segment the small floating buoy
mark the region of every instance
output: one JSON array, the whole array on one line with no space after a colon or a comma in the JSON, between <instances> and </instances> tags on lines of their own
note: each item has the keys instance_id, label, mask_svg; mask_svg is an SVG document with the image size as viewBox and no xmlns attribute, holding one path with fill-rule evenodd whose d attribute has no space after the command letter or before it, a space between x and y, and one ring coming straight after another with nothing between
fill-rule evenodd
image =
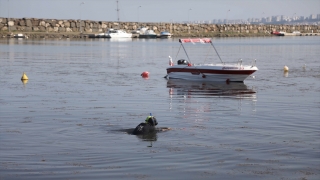
<instances>
[{"instance_id":1,"label":"small floating buoy","mask_svg":"<svg viewBox=\"0 0 320 180\"><path fill-rule=\"evenodd\" d=\"M25 73L24 71L23 74L21 78L21 80L28 80L28 78L26 74Z\"/></svg>"},{"instance_id":2,"label":"small floating buoy","mask_svg":"<svg viewBox=\"0 0 320 180\"><path fill-rule=\"evenodd\" d=\"M286 66L284 66L283 70L285 71L283 72L288 72L289 70L290 69Z\"/></svg>"},{"instance_id":3,"label":"small floating buoy","mask_svg":"<svg viewBox=\"0 0 320 180\"><path fill-rule=\"evenodd\" d=\"M144 78L148 78L149 76L149 72L145 71L140 75Z\"/></svg>"}]
</instances>

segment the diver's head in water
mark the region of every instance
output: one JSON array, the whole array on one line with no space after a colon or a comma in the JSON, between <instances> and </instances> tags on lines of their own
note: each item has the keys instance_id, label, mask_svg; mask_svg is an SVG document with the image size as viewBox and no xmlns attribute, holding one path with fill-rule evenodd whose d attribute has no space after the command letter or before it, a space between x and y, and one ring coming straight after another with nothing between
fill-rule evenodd
<instances>
[{"instance_id":1,"label":"diver's head in water","mask_svg":"<svg viewBox=\"0 0 320 180\"><path fill-rule=\"evenodd\" d=\"M141 123L136 127L132 133L132 134L136 135L143 134L151 133L156 131L155 127L158 123L155 117L153 116L148 116L145 121L145 123Z\"/></svg>"},{"instance_id":2,"label":"diver's head in water","mask_svg":"<svg viewBox=\"0 0 320 180\"><path fill-rule=\"evenodd\" d=\"M145 121L147 123L145 124L150 124L152 126L156 126L158 123L155 117L153 116L148 116Z\"/></svg>"}]
</instances>

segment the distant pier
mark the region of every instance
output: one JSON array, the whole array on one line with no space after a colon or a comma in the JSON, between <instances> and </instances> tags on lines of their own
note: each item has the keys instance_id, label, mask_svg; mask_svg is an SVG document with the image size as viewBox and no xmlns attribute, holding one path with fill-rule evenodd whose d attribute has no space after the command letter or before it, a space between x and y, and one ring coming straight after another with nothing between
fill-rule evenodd
<instances>
[{"instance_id":1,"label":"distant pier","mask_svg":"<svg viewBox=\"0 0 320 180\"><path fill-rule=\"evenodd\" d=\"M31 38L56 38L54 37L63 38L76 38L87 37L98 34L107 32L111 28L122 29L128 32L131 32L142 27L147 27L158 34L163 31L168 31L176 37L243 37L272 36L271 32L278 31L282 31L290 33L297 31L301 32L301 36L320 36L320 25L283 25L277 24L273 25L243 24L190 24L184 23L156 22L121 22L99 21L72 19L67 20L55 19L22 18L4 18L0 17L0 38L12 37L16 34L24 34Z\"/></svg>"}]
</instances>

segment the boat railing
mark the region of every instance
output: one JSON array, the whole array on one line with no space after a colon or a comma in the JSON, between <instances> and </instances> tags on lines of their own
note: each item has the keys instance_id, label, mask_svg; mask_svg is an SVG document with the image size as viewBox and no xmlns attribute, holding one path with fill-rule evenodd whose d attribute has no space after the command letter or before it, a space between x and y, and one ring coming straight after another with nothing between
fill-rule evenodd
<instances>
[{"instance_id":1,"label":"boat railing","mask_svg":"<svg viewBox=\"0 0 320 180\"><path fill-rule=\"evenodd\" d=\"M241 57L238 61L239 67L243 66L242 65L242 61Z\"/></svg>"},{"instance_id":2,"label":"boat railing","mask_svg":"<svg viewBox=\"0 0 320 180\"><path fill-rule=\"evenodd\" d=\"M252 67L256 66L256 60L255 58L253 63L252 61Z\"/></svg>"}]
</instances>

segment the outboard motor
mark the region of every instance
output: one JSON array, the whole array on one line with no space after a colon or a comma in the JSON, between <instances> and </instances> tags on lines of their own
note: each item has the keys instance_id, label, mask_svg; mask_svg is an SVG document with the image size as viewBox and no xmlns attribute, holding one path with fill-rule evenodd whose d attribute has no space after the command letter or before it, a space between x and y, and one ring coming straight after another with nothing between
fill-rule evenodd
<instances>
[{"instance_id":1,"label":"outboard motor","mask_svg":"<svg viewBox=\"0 0 320 180\"><path fill-rule=\"evenodd\" d=\"M181 59L177 61L177 64L180 65L188 65L189 63L187 60Z\"/></svg>"}]
</instances>

